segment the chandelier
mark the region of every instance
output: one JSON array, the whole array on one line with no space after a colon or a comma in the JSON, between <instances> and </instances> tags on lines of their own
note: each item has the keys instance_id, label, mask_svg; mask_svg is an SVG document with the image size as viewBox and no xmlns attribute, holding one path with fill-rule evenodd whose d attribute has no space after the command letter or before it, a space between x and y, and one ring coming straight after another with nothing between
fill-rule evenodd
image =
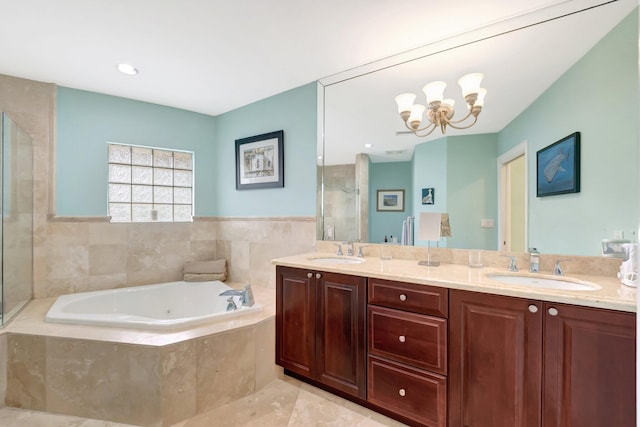
<instances>
[{"instance_id":1,"label":"chandelier","mask_svg":"<svg viewBox=\"0 0 640 427\"><path fill-rule=\"evenodd\" d=\"M485 88L480 88L481 81L484 76L480 73L472 73L464 76L458 80L462 90L462 94L467 104L468 112L466 116L458 120L451 120L455 113L453 99L444 99L444 91L446 87L446 83L442 81L434 81L424 86L423 91L426 96L428 107L426 124L422 127L424 113L427 108L423 105L414 104L416 95L412 93L404 93L396 96L395 100L398 105L398 111L407 128L418 137L424 137L430 135L438 126L441 130L442 134L446 133L447 126L457 129L467 129L475 124L484 104L484 99L487 92ZM471 117L473 117L473 121L465 125L458 125Z\"/></svg>"}]
</instances>

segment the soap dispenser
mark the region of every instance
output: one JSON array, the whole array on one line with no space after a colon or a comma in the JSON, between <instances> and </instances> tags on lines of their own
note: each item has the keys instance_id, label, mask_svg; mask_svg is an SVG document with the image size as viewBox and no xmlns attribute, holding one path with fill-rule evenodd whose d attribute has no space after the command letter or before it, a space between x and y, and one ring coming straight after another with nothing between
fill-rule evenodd
<instances>
[{"instance_id":1,"label":"soap dispenser","mask_svg":"<svg viewBox=\"0 0 640 427\"><path fill-rule=\"evenodd\" d=\"M535 248L529 248L530 262L529 267L529 271L533 273L535 273L539 272L539 258L540 254L538 250Z\"/></svg>"}]
</instances>

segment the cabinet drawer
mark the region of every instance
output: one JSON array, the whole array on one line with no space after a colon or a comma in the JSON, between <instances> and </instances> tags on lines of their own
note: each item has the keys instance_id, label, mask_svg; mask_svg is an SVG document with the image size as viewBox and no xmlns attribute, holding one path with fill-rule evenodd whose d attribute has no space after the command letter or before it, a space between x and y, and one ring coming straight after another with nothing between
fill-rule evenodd
<instances>
[{"instance_id":1,"label":"cabinet drawer","mask_svg":"<svg viewBox=\"0 0 640 427\"><path fill-rule=\"evenodd\" d=\"M444 288L378 279L369 279L368 291L369 297L369 303L377 305L409 311L423 314L447 317L448 313L448 289Z\"/></svg>"},{"instance_id":2,"label":"cabinet drawer","mask_svg":"<svg viewBox=\"0 0 640 427\"><path fill-rule=\"evenodd\" d=\"M446 401L447 393L446 378L442 376L388 361L369 356L368 361L368 401L427 426L445 427L446 423Z\"/></svg>"},{"instance_id":3,"label":"cabinet drawer","mask_svg":"<svg viewBox=\"0 0 640 427\"><path fill-rule=\"evenodd\" d=\"M369 340L368 347L369 353L391 359L442 374L447 374L447 319L404 312L396 310L373 306L368 306Z\"/></svg>"}]
</instances>

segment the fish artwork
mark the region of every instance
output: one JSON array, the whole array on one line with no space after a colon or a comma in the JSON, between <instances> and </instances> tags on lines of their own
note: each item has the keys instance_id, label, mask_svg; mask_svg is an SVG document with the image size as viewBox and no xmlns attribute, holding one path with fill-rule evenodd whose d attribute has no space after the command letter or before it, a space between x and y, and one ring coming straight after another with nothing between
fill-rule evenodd
<instances>
[{"instance_id":1,"label":"fish artwork","mask_svg":"<svg viewBox=\"0 0 640 427\"><path fill-rule=\"evenodd\" d=\"M543 173L545 178L548 183L551 183L553 179L554 179L558 172L564 172L565 170L561 165L564 159L565 159L569 156L565 154L561 152L550 160L544 169Z\"/></svg>"}]
</instances>

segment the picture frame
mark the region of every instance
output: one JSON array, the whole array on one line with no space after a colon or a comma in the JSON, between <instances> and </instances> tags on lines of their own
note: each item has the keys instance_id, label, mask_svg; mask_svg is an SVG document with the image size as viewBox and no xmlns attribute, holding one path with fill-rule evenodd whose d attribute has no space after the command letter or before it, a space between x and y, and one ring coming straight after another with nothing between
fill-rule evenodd
<instances>
[{"instance_id":1,"label":"picture frame","mask_svg":"<svg viewBox=\"0 0 640 427\"><path fill-rule=\"evenodd\" d=\"M402 212L405 210L404 203L404 190L377 190L377 211L384 212Z\"/></svg>"},{"instance_id":2,"label":"picture frame","mask_svg":"<svg viewBox=\"0 0 640 427\"><path fill-rule=\"evenodd\" d=\"M435 204L435 188L423 188L421 193L422 193L421 201L423 205L431 205Z\"/></svg>"},{"instance_id":3,"label":"picture frame","mask_svg":"<svg viewBox=\"0 0 640 427\"><path fill-rule=\"evenodd\" d=\"M235 140L236 172L236 190L242 190L284 187L284 130L280 130L254 136Z\"/></svg>"},{"instance_id":4,"label":"picture frame","mask_svg":"<svg viewBox=\"0 0 640 427\"><path fill-rule=\"evenodd\" d=\"M544 148L538 151L536 160L537 182L537 197L543 197L547 196L580 192L580 132L575 132Z\"/></svg>"}]
</instances>

